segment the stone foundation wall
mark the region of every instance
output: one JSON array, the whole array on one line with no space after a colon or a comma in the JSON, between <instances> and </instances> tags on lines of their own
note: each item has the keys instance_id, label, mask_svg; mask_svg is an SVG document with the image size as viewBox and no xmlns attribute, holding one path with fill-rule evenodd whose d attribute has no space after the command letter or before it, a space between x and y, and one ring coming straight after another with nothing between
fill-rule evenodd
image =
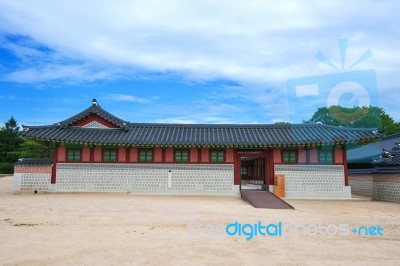
<instances>
[{"instance_id":1,"label":"stone foundation wall","mask_svg":"<svg viewBox=\"0 0 400 266\"><path fill-rule=\"evenodd\" d=\"M56 184L51 187L51 191L70 192L120 192L143 193L169 193L192 194L239 194L238 187L234 185L234 169L233 164L124 164L102 163L95 164L83 163L59 163L57 166L57 179Z\"/></svg>"},{"instance_id":2,"label":"stone foundation wall","mask_svg":"<svg viewBox=\"0 0 400 266\"><path fill-rule=\"evenodd\" d=\"M305 198L309 197L322 198L351 198L351 188L344 185L344 165L292 165L276 164L274 167L275 174L281 174L285 175L285 197L289 198L292 197L300 197Z\"/></svg>"},{"instance_id":3,"label":"stone foundation wall","mask_svg":"<svg viewBox=\"0 0 400 266\"><path fill-rule=\"evenodd\" d=\"M374 174L373 177L373 186L372 195L373 199L377 200L395 202L400 202L400 173L396 173L398 174Z\"/></svg>"},{"instance_id":4,"label":"stone foundation wall","mask_svg":"<svg viewBox=\"0 0 400 266\"><path fill-rule=\"evenodd\" d=\"M13 190L14 193L21 191L47 191L49 187L51 179L51 172L52 168L51 165L17 165L14 167Z\"/></svg>"},{"instance_id":5,"label":"stone foundation wall","mask_svg":"<svg viewBox=\"0 0 400 266\"><path fill-rule=\"evenodd\" d=\"M349 174L349 186L351 186L352 193L360 194L363 195L368 196L372 196L372 175L364 174Z\"/></svg>"}]
</instances>

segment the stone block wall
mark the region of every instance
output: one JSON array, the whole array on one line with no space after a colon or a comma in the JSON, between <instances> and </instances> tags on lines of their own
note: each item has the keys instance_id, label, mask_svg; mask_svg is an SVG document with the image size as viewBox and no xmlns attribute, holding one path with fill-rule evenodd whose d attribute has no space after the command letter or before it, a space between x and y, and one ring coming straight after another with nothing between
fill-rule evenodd
<instances>
[{"instance_id":1,"label":"stone block wall","mask_svg":"<svg viewBox=\"0 0 400 266\"><path fill-rule=\"evenodd\" d=\"M166 193L195 194L239 194L238 187L233 184L234 181L233 164L124 164L102 163L91 164L89 163L59 163L57 166L57 177L56 184L52 187L52 191L69 192L120 192L143 193Z\"/></svg>"},{"instance_id":2,"label":"stone block wall","mask_svg":"<svg viewBox=\"0 0 400 266\"><path fill-rule=\"evenodd\" d=\"M391 174L373 174L372 195L373 199L377 200L395 202L400 202L400 173L395 173Z\"/></svg>"},{"instance_id":3,"label":"stone block wall","mask_svg":"<svg viewBox=\"0 0 400 266\"><path fill-rule=\"evenodd\" d=\"M275 174L281 174L285 175L285 197L289 198L292 197L298 197L305 198L309 197L322 198L351 198L351 188L344 185L344 165L298 165L276 164L274 167Z\"/></svg>"},{"instance_id":4,"label":"stone block wall","mask_svg":"<svg viewBox=\"0 0 400 266\"><path fill-rule=\"evenodd\" d=\"M349 174L349 186L351 186L352 193L359 194L372 197L372 175L370 174Z\"/></svg>"},{"instance_id":5,"label":"stone block wall","mask_svg":"<svg viewBox=\"0 0 400 266\"><path fill-rule=\"evenodd\" d=\"M15 165L14 169L13 188L13 192L24 191L47 191L49 187L51 179L51 175L52 165Z\"/></svg>"}]
</instances>

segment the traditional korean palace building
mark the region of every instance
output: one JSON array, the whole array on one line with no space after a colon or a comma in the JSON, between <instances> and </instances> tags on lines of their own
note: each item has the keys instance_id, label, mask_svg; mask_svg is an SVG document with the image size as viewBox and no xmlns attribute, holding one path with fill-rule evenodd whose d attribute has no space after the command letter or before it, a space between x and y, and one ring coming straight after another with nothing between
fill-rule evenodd
<instances>
[{"instance_id":1,"label":"traditional korean palace building","mask_svg":"<svg viewBox=\"0 0 400 266\"><path fill-rule=\"evenodd\" d=\"M44 126L23 126L25 136L48 142L54 149L53 161L22 159L15 167L14 191L24 190L66 192L112 192L180 194L238 194L242 185L250 183L259 185L264 189L272 191L274 187L274 175L279 174L285 175L285 183L286 197L351 197L351 189L348 185L346 157L346 147L348 143L368 142L378 138L377 132L372 129L354 129L314 124L282 125L178 124L132 123L122 120L103 109L94 99L92 105L84 111L56 124Z\"/></svg>"}]
</instances>

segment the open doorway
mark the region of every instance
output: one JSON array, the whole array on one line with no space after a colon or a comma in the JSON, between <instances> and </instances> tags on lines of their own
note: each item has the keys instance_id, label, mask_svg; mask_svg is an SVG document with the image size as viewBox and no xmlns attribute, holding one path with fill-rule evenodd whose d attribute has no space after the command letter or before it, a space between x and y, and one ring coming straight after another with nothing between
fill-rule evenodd
<instances>
[{"instance_id":1,"label":"open doorway","mask_svg":"<svg viewBox=\"0 0 400 266\"><path fill-rule=\"evenodd\" d=\"M266 174L267 158L263 155L258 155L253 153L249 154L240 153L240 190L267 190L266 179L267 181Z\"/></svg>"}]
</instances>

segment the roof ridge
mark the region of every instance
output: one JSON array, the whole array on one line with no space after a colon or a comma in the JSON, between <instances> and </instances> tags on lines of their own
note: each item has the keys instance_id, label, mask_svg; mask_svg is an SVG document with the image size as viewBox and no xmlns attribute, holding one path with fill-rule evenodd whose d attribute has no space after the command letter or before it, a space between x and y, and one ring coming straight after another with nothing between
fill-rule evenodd
<instances>
[{"instance_id":1,"label":"roof ridge","mask_svg":"<svg viewBox=\"0 0 400 266\"><path fill-rule=\"evenodd\" d=\"M75 123L87 117L91 114L95 114L106 120L111 123L114 124L119 127L125 127L128 123L128 122L110 113L104 109L97 103L96 99L93 99L92 104L92 105L84 110L73 116L57 123L58 124L63 127L65 127Z\"/></svg>"}]
</instances>

